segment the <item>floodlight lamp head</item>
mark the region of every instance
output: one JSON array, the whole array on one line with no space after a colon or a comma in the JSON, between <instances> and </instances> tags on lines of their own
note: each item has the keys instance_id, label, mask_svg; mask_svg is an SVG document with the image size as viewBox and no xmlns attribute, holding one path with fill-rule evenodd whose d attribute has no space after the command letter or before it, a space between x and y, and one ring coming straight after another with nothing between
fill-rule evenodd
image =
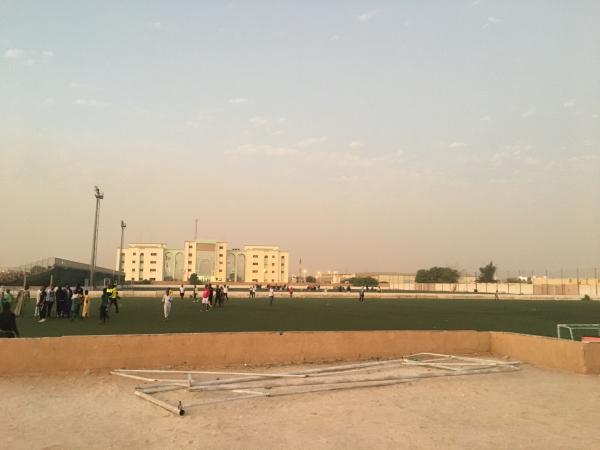
<instances>
[{"instance_id":1,"label":"floodlight lamp head","mask_svg":"<svg viewBox=\"0 0 600 450\"><path fill-rule=\"evenodd\" d=\"M103 199L104 197L103 193L100 190L98 186L94 186L95 193L95 197L98 199Z\"/></svg>"},{"instance_id":2,"label":"floodlight lamp head","mask_svg":"<svg viewBox=\"0 0 600 450\"><path fill-rule=\"evenodd\" d=\"M122 219L121 224L121 228L126 228L126 224Z\"/></svg>"}]
</instances>

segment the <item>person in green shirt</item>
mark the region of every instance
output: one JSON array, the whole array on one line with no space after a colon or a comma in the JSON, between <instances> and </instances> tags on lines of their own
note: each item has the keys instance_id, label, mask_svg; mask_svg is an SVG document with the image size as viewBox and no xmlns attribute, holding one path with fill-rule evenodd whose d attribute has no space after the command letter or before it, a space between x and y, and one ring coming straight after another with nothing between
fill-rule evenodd
<instances>
[{"instance_id":1,"label":"person in green shirt","mask_svg":"<svg viewBox=\"0 0 600 450\"><path fill-rule=\"evenodd\" d=\"M3 299L3 303L6 303L12 306L13 301L14 299L10 289L6 289L6 291Z\"/></svg>"}]
</instances>

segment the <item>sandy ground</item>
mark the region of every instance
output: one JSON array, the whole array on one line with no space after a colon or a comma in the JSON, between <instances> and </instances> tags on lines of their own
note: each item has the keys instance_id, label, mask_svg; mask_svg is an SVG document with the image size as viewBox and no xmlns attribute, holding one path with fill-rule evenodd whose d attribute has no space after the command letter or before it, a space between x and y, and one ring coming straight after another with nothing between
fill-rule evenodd
<instances>
[{"instance_id":1,"label":"sandy ground","mask_svg":"<svg viewBox=\"0 0 600 450\"><path fill-rule=\"evenodd\" d=\"M399 448L490 449L518 448L529 449L589 449L597 445L600 419L600 377L568 374L525 366L517 372L422 380L393 386L272 398L257 398L188 409L188 416L178 417L134 396L133 389L137 382L101 373L83 373L47 376L0 377L0 396L3 406L1 438L7 449L139 449L217 448L230 449L395 449Z\"/></svg>"}]
</instances>

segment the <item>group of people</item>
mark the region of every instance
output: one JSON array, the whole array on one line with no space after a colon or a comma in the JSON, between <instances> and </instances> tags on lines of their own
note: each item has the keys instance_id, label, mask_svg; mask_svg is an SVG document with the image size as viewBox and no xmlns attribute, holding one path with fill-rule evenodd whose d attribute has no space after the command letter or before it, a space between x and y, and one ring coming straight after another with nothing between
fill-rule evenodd
<instances>
[{"instance_id":1,"label":"group of people","mask_svg":"<svg viewBox=\"0 0 600 450\"><path fill-rule=\"evenodd\" d=\"M10 289L4 289L4 287L0 287L0 301L1 305L0 312L0 338L12 338L20 336L16 323L16 319L17 315L12 311L13 301L14 303L14 297ZM24 296L19 293L17 303L19 307L19 314L24 302ZM27 292L28 294L28 286L26 288Z\"/></svg>"},{"instance_id":2,"label":"group of people","mask_svg":"<svg viewBox=\"0 0 600 450\"><path fill-rule=\"evenodd\" d=\"M206 284L202 290L200 299L198 296L198 291L195 285L192 294L192 302L196 303L201 302L202 306L202 311L208 311L214 307L222 308L228 299L228 295L229 287L226 285L213 287L212 284ZM171 290L168 288L162 298L163 310L163 315L165 320L168 320L173 302L173 298L171 294ZM181 299L185 299L185 289L183 283L179 288L179 294Z\"/></svg>"},{"instance_id":3,"label":"group of people","mask_svg":"<svg viewBox=\"0 0 600 450\"><path fill-rule=\"evenodd\" d=\"M36 294L36 302L34 312L34 317L39 319L38 322L42 323L53 317L53 310L55 318L75 320L77 318L89 318L90 298L86 289L85 292L79 284L74 289L67 285L61 287L52 285L47 286L43 286L39 288Z\"/></svg>"}]
</instances>

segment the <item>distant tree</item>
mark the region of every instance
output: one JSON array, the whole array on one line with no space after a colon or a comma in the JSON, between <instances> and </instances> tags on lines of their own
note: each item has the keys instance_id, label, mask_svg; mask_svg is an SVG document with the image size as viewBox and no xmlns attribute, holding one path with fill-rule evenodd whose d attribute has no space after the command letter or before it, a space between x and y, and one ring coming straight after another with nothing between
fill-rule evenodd
<instances>
[{"instance_id":1,"label":"distant tree","mask_svg":"<svg viewBox=\"0 0 600 450\"><path fill-rule=\"evenodd\" d=\"M356 286L375 287L379 285L378 280L372 277L354 277L343 281L345 281L349 282L352 286Z\"/></svg>"},{"instance_id":2,"label":"distant tree","mask_svg":"<svg viewBox=\"0 0 600 450\"><path fill-rule=\"evenodd\" d=\"M316 279L314 276L306 276L305 278L306 282L311 283L316 283L317 280Z\"/></svg>"},{"instance_id":3,"label":"distant tree","mask_svg":"<svg viewBox=\"0 0 600 450\"><path fill-rule=\"evenodd\" d=\"M460 277L459 271L448 267L439 267L435 266L428 269L421 269L417 271L415 281L418 283L456 283Z\"/></svg>"},{"instance_id":4,"label":"distant tree","mask_svg":"<svg viewBox=\"0 0 600 450\"><path fill-rule=\"evenodd\" d=\"M195 286L200 283L198 282L200 281L196 273L192 273L189 278L189 282Z\"/></svg>"},{"instance_id":5,"label":"distant tree","mask_svg":"<svg viewBox=\"0 0 600 450\"><path fill-rule=\"evenodd\" d=\"M491 283L496 282L495 275L497 267L491 261L488 265L479 268L480 273L478 279L479 282L487 283Z\"/></svg>"}]
</instances>

